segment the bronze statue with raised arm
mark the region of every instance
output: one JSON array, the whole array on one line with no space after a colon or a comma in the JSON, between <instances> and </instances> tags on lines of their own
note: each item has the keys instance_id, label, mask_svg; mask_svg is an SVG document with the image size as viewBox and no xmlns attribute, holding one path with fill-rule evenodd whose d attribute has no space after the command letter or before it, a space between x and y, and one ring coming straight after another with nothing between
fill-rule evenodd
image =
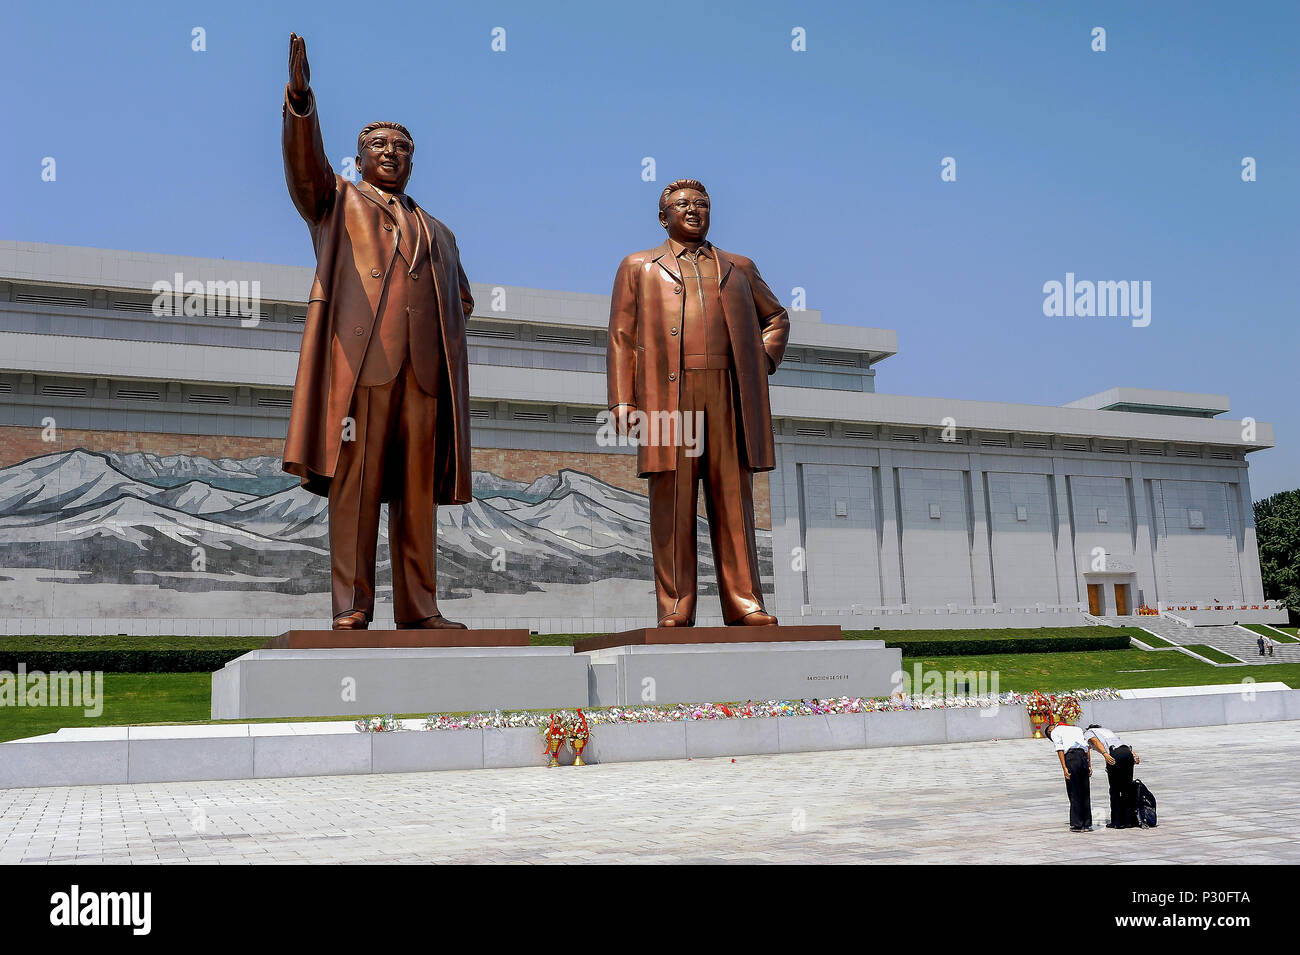
<instances>
[{"instance_id":1,"label":"bronze statue with raised arm","mask_svg":"<svg viewBox=\"0 0 1300 955\"><path fill-rule=\"evenodd\" d=\"M774 450L767 380L782 360L789 333L789 317L750 259L717 248L707 241L711 208L706 188L696 180L677 180L662 190L658 218L668 237L662 245L627 256L618 268L612 296L607 357L608 403L620 433L637 435L638 474L649 479L650 525L660 627L690 627L695 623L697 591L696 500L702 483L723 617L727 625L772 626L778 621L764 609L755 539L752 473L774 469Z\"/></svg>"},{"instance_id":2,"label":"bronze statue with raised arm","mask_svg":"<svg viewBox=\"0 0 1300 955\"><path fill-rule=\"evenodd\" d=\"M366 630L374 616L376 552L381 502L388 502L394 609L398 629L465 628L442 617L436 604L436 505L471 501L469 395L464 326L474 304L453 233L404 192L412 170L414 143L406 127L390 122L369 123L358 136L356 164L362 181L355 184L333 171L325 153L303 38L291 34L283 119L284 169L291 198L308 225L318 262L303 335L283 464L311 492L328 497L334 630Z\"/></svg>"}]
</instances>

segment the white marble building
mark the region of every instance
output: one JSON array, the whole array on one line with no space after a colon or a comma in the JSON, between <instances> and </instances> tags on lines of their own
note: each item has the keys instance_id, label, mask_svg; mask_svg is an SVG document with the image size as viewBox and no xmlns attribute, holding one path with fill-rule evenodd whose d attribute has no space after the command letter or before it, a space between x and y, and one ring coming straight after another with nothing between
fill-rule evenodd
<instances>
[{"instance_id":1,"label":"white marble building","mask_svg":"<svg viewBox=\"0 0 1300 955\"><path fill-rule=\"evenodd\" d=\"M768 476L771 608L786 622L839 622L854 628L1066 625L1147 605L1244 621L1285 618L1264 606L1246 456L1273 443L1272 426L1234 420L1226 396L1119 387L1057 407L894 395L876 390L877 367L898 352L896 332L829 323L812 310L795 313L787 359L771 382L778 468ZM267 554L301 542L303 567L319 567L319 507L298 524L239 523L256 505L295 493L276 483L277 443L284 433L311 270L293 267L0 241L0 584L22 609L6 626L31 632L273 632L326 614L324 594L294 592L292 579L318 570L281 571ZM488 517L522 528L576 550L536 558L550 576L535 589L475 579L452 605L472 624L583 632L654 622L636 488L627 452L597 446L595 415L603 409L606 296L474 284L478 306L468 328L476 468L493 488ZM155 316L153 285L179 273L185 280L260 283L256 324L229 315ZM241 546L260 549L236 569L219 569L227 544L213 543L217 569L191 573L184 563L204 532L236 526ZM127 499L149 510L152 537L98 511ZM479 532L468 516L439 527L448 547ZM145 556L180 548L165 567L150 555L124 577L130 541ZM581 494L588 511L549 507L565 494ZM620 455L618 481L597 456ZM185 526L162 540L158 522ZM556 528L556 513L585 515ZM706 623L717 601L704 600L700 622ZM204 467L225 475L214 484L198 472ZM601 479L582 487L579 472Z\"/></svg>"}]
</instances>

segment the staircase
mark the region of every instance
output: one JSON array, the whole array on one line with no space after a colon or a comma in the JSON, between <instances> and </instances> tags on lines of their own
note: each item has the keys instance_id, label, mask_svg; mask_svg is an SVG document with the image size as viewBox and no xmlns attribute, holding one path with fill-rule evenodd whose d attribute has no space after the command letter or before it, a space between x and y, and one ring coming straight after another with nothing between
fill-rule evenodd
<instances>
[{"instance_id":1,"label":"staircase","mask_svg":"<svg viewBox=\"0 0 1300 955\"><path fill-rule=\"evenodd\" d=\"M1143 628L1174 644L1183 646L1197 644L1213 647L1251 665L1264 665L1276 663L1300 663L1300 644L1278 643L1274 649L1274 655L1261 657L1258 652L1257 635L1240 627L1233 625L1188 627L1164 616L1138 616L1108 617L1119 625Z\"/></svg>"}]
</instances>

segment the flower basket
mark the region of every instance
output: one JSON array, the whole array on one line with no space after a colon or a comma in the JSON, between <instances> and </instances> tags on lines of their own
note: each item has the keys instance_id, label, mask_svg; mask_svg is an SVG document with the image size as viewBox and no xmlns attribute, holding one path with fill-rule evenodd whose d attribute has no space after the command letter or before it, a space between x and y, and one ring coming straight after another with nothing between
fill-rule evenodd
<instances>
[{"instance_id":1,"label":"flower basket","mask_svg":"<svg viewBox=\"0 0 1300 955\"><path fill-rule=\"evenodd\" d=\"M1054 699L1054 712L1057 723L1074 724L1078 722L1082 714L1080 702L1072 696L1065 696Z\"/></svg>"},{"instance_id":2,"label":"flower basket","mask_svg":"<svg viewBox=\"0 0 1300 955\"><path fill-rule=\"evenodd\" d=\"M392 732L402 729L401 723L390 713L389 715L358 719L354 724L354 728L359 732Z\"/></svg>"},{"instance_id":3,"label":"flower basket","mask_svg":"<svg viewBox=\"0 0 1300 955\"><path fill-rule=\"evenodd\" d=\"M1052 714L1052 703L1051 698L1036 690L1026 700L1026 708L1034 729L1033 738L1038 739L1044 738L1042 728Z\"/></svg>"}]
</instances>

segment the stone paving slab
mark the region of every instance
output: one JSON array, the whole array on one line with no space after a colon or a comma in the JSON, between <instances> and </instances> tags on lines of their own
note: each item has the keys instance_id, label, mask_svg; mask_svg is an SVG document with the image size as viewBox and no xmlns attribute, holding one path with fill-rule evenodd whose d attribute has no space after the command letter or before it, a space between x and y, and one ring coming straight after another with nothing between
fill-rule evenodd
<instances>
[{"instance_id":1,"label":"stone paving slab","mask_svg":"<svg viewBox=\"0 0 1300 955\"><path fill-rule=\"evenodd\" d=\"M86 862L199 863L645 862L926 863L1300 863L1300 781L1284 769L1300 761L1300 733L1292 722L1145 731L1125 734L1144 760L1138 772L1160 799L1160 828L1070 834L1064 782L1050 743L1026 739L799 754L627 763L556 769L536 768L0 790L0 863ZM1093 817L1099 828L1106 819L1104 762L1094 760Z\"/></svg>"}]
</instances>

